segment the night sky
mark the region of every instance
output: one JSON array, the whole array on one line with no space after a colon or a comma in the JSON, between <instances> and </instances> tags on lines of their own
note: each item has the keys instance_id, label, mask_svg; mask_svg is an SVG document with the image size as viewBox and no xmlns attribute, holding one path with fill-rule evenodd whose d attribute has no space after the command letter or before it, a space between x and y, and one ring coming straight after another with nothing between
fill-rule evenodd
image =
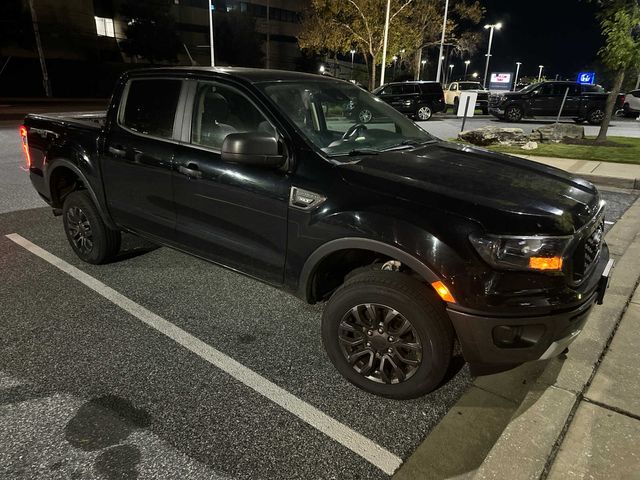
<instances>
[{"instance_id":1,"label":"night sky","mask_svg":"<svg viewBox=\"0 0 640 480\"><path fill-rule=\"evenodd\" d=\"M480 0L486 8L486 15L483 24L502 22L504 27L494 35L490 71L515 72L515 61L522 62L521 75L537 76L539 65L544 65L546 78L555 78L556 73L563 77L574 78L575 74L588 66L592 67L597 58L597 52L602 44L599 25L595 17L597 9L592 3L582 0ZM486 31L484 42L473 59L468 72L476 71L483 75L489 33Z\"/></svg>"}]
</instances>

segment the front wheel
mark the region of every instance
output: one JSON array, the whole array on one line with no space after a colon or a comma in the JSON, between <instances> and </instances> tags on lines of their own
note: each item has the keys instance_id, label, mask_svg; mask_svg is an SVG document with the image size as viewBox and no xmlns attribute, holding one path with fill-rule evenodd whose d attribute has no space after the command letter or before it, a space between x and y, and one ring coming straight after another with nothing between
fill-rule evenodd
<instances>
[{"instance_id":1,"label":"front wheel","mask_svg":"<svg viewBox=\"0 0 640 480\"><path fill-rule=\"evenodd\" d=\"M596 108L592 110L587 114L587 122L591 125L597 125L601 124L605 116L605 111L599 108Z\"/></svg>"},{"instance_id":2,"label":"front wheel","mask_svg":"<svg viewBox=\"0 0 640 480\"><path fill-rule=\"evenodd\" d=\"M358 114L358 118L359 122L365 124L371 121L373 115L372 115L371 111L367 109L362 109L364 110L360 110Z\"/></svg>"},{"instance_id":3,"label":"front wheel","mask_svg":"<svg viewBox=\"0 0 640 480\"><path fill-rule=\"evenodd\" d=\"M425 121L429 120L432 116L432 111L430 107L425 105L420 107L419 107L416 113L416 117L421 121Z\"/></svg>"},{"instance_id":4,"label":"front wheel","mask_svg":"<svg viewBox=\"0 0 640 480\"><path fill-rule=\"evenodd\" d=\"M329 358L340 373L348 380L365 391L390 398L405 399L418 397L435 389L442 381L448 369L452 355L453 343L452 327L441 302L427 285L404 273L380 271L373 271L354 276L335 292L326 305L322 319L322 339Z\"/></svg>"},{"instance_id":5,"label":"front wheel","mask_svg":"<svg viewBox=\"0 0 640 480\"><path fill-rule=\"evenodd\" d=\"M516 105L513 105L506 108L504 116L505 120L513 122L517 122L521 120L523 116L523 112L522 108Z\"/></svg>"},{"instance_id":6,"label":"front wheel","mask_svg":"<svg viewBox=\"0 0 640 480\"><path fill-rule=\"evenodd\" d=\"M86 190L79 190L71 193L65 198L62 211L64 229L70 245L79 258L87 263L96 264L106 263L114 258L120 249L121 237L120 232L107 227L90 196Z\"/></svg>"}]
</instances>

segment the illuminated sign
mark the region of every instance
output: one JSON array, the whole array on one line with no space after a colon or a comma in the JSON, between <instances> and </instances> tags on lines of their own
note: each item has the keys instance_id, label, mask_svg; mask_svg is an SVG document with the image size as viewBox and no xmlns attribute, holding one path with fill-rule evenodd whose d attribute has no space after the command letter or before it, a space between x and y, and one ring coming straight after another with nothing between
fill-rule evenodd
<instances>
[{"instance_id":1,"label":"illuminated sign","mask_svg":"<svg viewBox=\"0 0 640 480\"><path fill-rule=\"evenodd\" d=\"M512 81L512 73L491 73L489 85L489 90L510 90Z\"/></svg>"},{"instance_id":2,"label":"illuminated sign","mask_svg":"<svg viewBox=\"0 0 640 480\"><path fill-rule=\"evenodd\" d=\"M595 82L595 72L580 72L577 78L577 82L581 84L594 84Z\"/></svg>"}]
</instances>

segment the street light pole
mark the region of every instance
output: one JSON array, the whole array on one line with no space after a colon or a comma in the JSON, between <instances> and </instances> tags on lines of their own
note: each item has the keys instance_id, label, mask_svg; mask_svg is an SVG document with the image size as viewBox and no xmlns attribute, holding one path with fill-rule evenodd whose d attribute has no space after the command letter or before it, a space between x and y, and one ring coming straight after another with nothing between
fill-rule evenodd
<instances>
[{"instance_id":1,"label":"street light pole","mask_svg":"<svg viewBox=\"0 0 640 480\"><path fill-rule=\"evenodd\" d=\"M517 67L514 82L513 87L513 91L515 91L519 74L520 67L522 63L520 62L516 62Z\"/></svg>"},{"instance_id":2,"label":"street light pole","mask_svg":"<svg viewBox=\"0 0 640 480\"><path fill-rule=\"evenodd\" d=\"M267 0L266 11L266 21L267 25L266 40L266 68L269 69L270 67L270 0Z\"/></svg>"},{"instance_id":3,"label":"street light pole","mask_svg":"<svg viewBox=\"0 0 640 480\"><path fill-rule=\"evenodd\" d=\"M43 77L43 84L46 96L51 97L52 96L50 80L49 81L48 73L43 50L41 42L38 23L37 19L36 12L33 5L33 0L29 0L29 6L32 19L32 24L34 32L39 59Z\"/></svg>"},{"instance_id":4,"label":"street light pole","mask_svg":"<svg viewBox=\"0 0 640 480\"><path fill-rule=\"evenodd\" d=\"M541 82L542 72L544 67L543 65L539 65L539 70L538 83Z\"/></svg>"},{"instance_id":5,"label":"street light pole","mask_svg":"<svg viewBox=\"0 0 640 480\"><path fill-rule=\"evenodd\" d=\"M467 74L468 68L471 62L469 61L471 60L467 60L463 63L465 63L465 70L463 80L466 80L467 78Z\"/></svg>"},{"instance_id":6,"label":"street light pole","mask_svg":"<svg viewBox=\"0 0 640 480\"><path fill-rule=\"evenodd\" d=\"M380 85L384 85L385 70L388 39L389 22L390 12L390 4L391 0L387 0L386 13L384 31L383 46L382 63L381 70ZM372 61L375 66L375 57Z\"/></svg>"},{"instance_id":7,"label":"street light pole","mask_svg":"<svg viewBox=\"0 0 640 480\"><path fill-rule=\"evenodd\" d=\"M422 59L421 61L422 69L421 75L421 79L424 79L424 72L427 61L426 59Z\"/></svg>"},{"instance_id":8,"label":"street light pole","mask_svg":"<svg viewBox=\"0 0 640 480\"><path fill-rule=\"evenodd\" d=\"M443 22L441 38L439 53L439 58L443 59L443 54L444 44L446 32L446 28L448 13L449 0L445 0L445 6ZM436 78L436 82L440 82L441 77L441 73L442 68L441 61L439 61L438 64Z\"/></svg>"},{"instance_id":9,"label":"street light pole","mask_svg":"<svg viewBox=\"0 0 640 480\"><path fill-rule=\"evenodd\" d=\"M449 72L448 79L447 77L449 84L452 80L452 74L454 66L455 65L451 64L449 66L450 71Z\"/></svg>"},{"instance_id":10,"label":"street light pole","mask_svg":"<svg viewBox=\"0 0 640 480\"><path fill-rule=\"evenodd\" d=\"M487 89L486 88L487 77L491 52L494 29L500 30L503 24L499 22L495 24L488 24L483 27L486 29L490 29L489 41L488 46L487 58L485 66L484 78L483 83L483 88Z\"/></svg>"},{"instance_id":11,"label":"street light pole","mask_svg":"<svg viewBox=\"0 0 640 480\"><path fill-rule=\"evenodd\" d=\"M209 22L210 44L211 66L215 66L214 40L213 14L212 1L210 0L208 1L209 9Z\"/></svg>"},{"instance_id":12,"label":"street light pole","mask_svg":"<svg viewBox=\"0 0 640 480\"><path fill-rule=\"evenodd\" d=\"M354 77L354 56L356 52L355 48L350 50L351 56L351 78L353 81Z\"/></svg>"}]
</instances>

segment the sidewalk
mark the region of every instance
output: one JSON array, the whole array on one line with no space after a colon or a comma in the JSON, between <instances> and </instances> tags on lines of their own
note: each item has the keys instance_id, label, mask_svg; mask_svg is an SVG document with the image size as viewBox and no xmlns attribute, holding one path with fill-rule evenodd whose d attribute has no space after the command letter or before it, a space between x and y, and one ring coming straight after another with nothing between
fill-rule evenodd
<instances>
[{"instance_id":1,"label":"sidewalk","mask_svg":"<svg viewBox=\"0 0 640 480\"><path fill-rule=\"evenodd\" d=\"M630 189L640 189L640 164L629 164L608 162L581 160L552 157L545 157L530 155L518 155L520 157L562 169L599 185Z\"/></svg>"},{"instance_id":2,"label":"sidewalk","mask_svg":"<svg viewBox=\"0 0 640 480\"><path fill-rule=\"evenodd\" d=\"M617 263L603 306L595 306L582 333L570 347L568 354L545 362L533 362L507 372L478 378L394 476L394 480L433 479L610 479L640 479L640 473L640 352L640 291L637 287L640 279L640 200L637 200L605 237Z\"/></svg>"}]
</instances>

